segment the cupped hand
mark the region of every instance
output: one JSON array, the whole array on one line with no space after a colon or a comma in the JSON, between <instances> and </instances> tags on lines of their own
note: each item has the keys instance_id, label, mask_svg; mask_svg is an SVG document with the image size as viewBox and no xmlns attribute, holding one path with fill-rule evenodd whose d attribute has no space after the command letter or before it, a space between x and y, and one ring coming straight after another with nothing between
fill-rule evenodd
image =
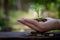
<instances>
[{"instance_id":1,"label":"cupped hand","mask_svg":"<svg viewBox=\"0 0 60 40\"><path fill-rule=\"evenodd\" d=\"M19 22L25 25L26 25L32 29L40 32L43 32L55 29L56 25L57 27L57 23L56 19L50 18L45 18L48 20L45 22L39 22L33 19L23 18L21 18L17 21Z\"/></svg>"}]
</instances>

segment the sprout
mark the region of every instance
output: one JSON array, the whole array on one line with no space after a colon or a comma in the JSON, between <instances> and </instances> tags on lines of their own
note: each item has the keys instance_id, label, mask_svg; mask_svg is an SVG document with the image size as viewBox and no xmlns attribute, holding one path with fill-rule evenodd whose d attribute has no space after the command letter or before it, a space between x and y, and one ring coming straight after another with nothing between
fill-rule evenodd
<instances>
[{"instance_id":1,"label":"sprout","mask_svg":"<svg viewBox=\"0 0 60 40\"><path fill-rule=\"evenodd\" d=\"M40 18L43 16L41 15L43 12L45 8L44 5L36 4L32 4L34 5L31 5L30 9L35 11L37 13L37 17Z\"/></svg>"}]
</instances>

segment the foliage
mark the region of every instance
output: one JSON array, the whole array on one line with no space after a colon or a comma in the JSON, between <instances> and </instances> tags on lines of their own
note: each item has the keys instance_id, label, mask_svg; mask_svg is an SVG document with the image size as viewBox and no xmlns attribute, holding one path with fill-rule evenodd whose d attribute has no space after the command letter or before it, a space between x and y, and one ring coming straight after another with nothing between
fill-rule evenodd
<instances>
[{"instance_id":1,"label":"foliage","mask_svg":"<svg viewBox=\"0 0 60 40\"><path fill-rule=\"evenodd\" d=\"M16 4L16 0L8 0L9 4L12 6Z\"/></svg>"},{"instance_id":2,"label":"foliage","mask_svg":"<svg viewBox=\"0 0 60 40\"><path fill-rule=\"evenodd\" d=\"M38 4L37 3L41 5L44 5L47 10L54 11L58 11L58 18L60 18L60 0L35 0L34 3L34 4ZM52 4L53 2L53 6Z\"/></svg>"}]
</instances>

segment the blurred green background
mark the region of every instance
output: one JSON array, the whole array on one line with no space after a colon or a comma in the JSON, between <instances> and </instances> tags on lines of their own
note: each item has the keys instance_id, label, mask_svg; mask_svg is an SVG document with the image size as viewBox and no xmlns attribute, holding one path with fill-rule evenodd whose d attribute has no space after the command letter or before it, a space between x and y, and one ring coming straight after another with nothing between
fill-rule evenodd
<instances>
[{"instance_id":1,"label":"blurred green background","mask_svg":"<svg viewBox=\"0 0 60 40\"><path fill-rule=\"evenodd\" d=\"M19 18L32 18L33 19L38 17L41 18L50 17L58 19L60 19L60 0L0 0L0 32L19 32L30 31L34 31L28 27L27 26L22 24L17 21ZM56 31L58 30L53 30Z\"/></svg>"}]
</instances>

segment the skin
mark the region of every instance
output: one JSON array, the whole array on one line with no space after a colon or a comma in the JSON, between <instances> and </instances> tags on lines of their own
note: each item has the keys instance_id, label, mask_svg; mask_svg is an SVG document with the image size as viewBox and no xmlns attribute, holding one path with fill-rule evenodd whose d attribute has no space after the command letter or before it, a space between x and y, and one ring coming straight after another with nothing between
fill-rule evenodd
<instances>
[{"instance_id":1,"label":"skin","mask_svg":"<svg viewBox=\"0 0 60 40\"><path fill-rule=\"evenodd\" d=\"M43 32L51 30L55 30L55 29L59 30L60 28L60 21L56 19L50 18L45 18L48 20L45 22L39 22L35 20L26 18L21 18L17 21L19 22L25 25L26 25L32 29L40 32Z\"/></svg>"}]
</instances>

